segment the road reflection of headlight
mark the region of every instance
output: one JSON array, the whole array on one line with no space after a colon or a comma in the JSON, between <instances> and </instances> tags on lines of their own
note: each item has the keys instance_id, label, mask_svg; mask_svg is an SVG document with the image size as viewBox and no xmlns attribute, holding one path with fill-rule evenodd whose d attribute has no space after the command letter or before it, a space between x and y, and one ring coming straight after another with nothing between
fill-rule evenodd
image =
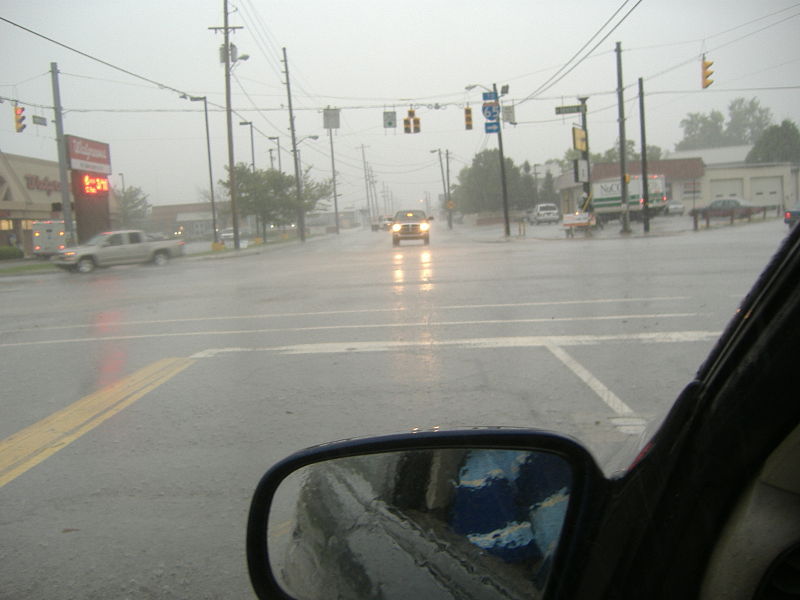
<instances>
[{"instance_id":1,"label":"road reflection of headlight","mask_svg":"<svg viewBox=\"0 0 800 600\"><path fill-rule=\"evenodd\" d=\"M430 228L430 224L428 223L421 223L420 226L420 231L428 231Z\"/></svg>"}]
</instances>

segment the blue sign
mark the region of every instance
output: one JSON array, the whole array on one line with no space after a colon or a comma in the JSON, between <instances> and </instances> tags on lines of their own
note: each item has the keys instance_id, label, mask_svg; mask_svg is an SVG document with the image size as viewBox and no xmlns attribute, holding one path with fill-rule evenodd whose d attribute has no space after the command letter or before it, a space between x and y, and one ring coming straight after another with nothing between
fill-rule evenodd
<instances>
[{"instance_id":1,"label":"blue sign","mask_svg":"<svg viewBox=\"0 0 800 600\"><path fill-rule=\"evenodd\" d=\"M482 96L484 102L496 101L497 99L497 95L496 93L492 91L493 92L484 92Z\"/></svg>"},{"instance_id":2,"label":"blue sign","mask_svg":"<svg viewBox=\"0 0 800 600\"><path fill-rule=\"evenodd\" d=\"M485 133L499 133L500 125L498 121L487 121L485 124Z\"/></svg>"},{"instance_id":3,"label":"blue sign","mask_svg":"<svg viewBox=\"0 0 800 600\"><path fill-rule=\"evenodd\" d=\"M487 121L497 121L499 117L499 108L498 103L495 102L491 103L484 103L482 106L482 112L484 116Z\"/></svg>"}]
</instances>

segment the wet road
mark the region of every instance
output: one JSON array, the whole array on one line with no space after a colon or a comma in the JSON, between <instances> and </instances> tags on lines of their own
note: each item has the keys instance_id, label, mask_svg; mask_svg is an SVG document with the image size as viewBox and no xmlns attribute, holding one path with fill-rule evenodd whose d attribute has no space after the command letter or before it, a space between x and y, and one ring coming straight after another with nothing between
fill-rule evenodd
<instances>
[{"instance_id":1,"label":"wet road","mask_svg":"<svg viewBox=\"0 0 800 600\"><path fill-rule=\"evenodd\" d=\"M3 367L0 465L0 598L251 598L244 556L245 518L252 489L267 466L295 449L334 439L433 427L508 425L555 429L582 439L609 473L627 464L688 381L786 231L781 222L769 221L702 232L685 231L645 238L564 239L550 232L504 242L498 229L448 231L437 221L429 248L413 241L393 249L387 234L356 231L234 258L182 259L162 268L147 266L119 267L82 276L62 273L0 279L0 360Z\"/></svg>"}]
</instances>

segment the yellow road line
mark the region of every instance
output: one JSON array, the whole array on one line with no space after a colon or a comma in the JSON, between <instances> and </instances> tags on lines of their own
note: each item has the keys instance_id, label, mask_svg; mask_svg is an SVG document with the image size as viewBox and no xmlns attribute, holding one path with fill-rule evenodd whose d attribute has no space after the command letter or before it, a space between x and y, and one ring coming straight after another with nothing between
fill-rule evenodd
<instances>
[{"instance_id":1,"label":"yellow road line","mask_svg":"<svg viewBox=\"0 0 800 600\"><path fill-rule=\"evenodd\" d=\"M0 446L0 488L37 465L127 407L143 396L172 378L195 362L188 358L166 358L152 364L109 386L85 397L1 441Z\"/></svg>"}]
</instances>

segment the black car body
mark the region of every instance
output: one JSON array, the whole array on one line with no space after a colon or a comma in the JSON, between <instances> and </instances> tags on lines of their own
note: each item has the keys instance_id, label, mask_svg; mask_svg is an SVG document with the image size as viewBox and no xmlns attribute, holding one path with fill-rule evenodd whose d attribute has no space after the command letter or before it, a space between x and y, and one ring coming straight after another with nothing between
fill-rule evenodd
<instances>
[{"instance_id":1,"label":"black car body","mask_svg":"<svg viewBox=\"0 0 800 600\"><path fill-rule=\"evenodd\" d=\"M796 362L800 327L800 229L795 227L745 300L693 380L686 386L656 434L628 470L606 478L583 446L567 437L531 430L477 430L421 432L326 445L300 452L276 465L264 476L253 497L248 528L248 559L253 586L260 598L394 597L459 598L667 599L682 598L795 598L800 548L800 406L794 386L786 384L785 374ZM510 477L504 492L471 512L479 520L510 507L508 489L539 498L511 522L531 529L538 510L568 496L554 530L528 555L510 557L474 549L481 536L465 536L453 522L453 473L463 474L464 453L487 452L556 457L570 468L569 477L546 477L547 468L540 466L533 489ZM294 523L288 544L280 548L268 541L279 524ZM297 509L295 521L284 519L286 508ZM484 468L480 480L498 469Z\"/></svg>"}]
</instances>

